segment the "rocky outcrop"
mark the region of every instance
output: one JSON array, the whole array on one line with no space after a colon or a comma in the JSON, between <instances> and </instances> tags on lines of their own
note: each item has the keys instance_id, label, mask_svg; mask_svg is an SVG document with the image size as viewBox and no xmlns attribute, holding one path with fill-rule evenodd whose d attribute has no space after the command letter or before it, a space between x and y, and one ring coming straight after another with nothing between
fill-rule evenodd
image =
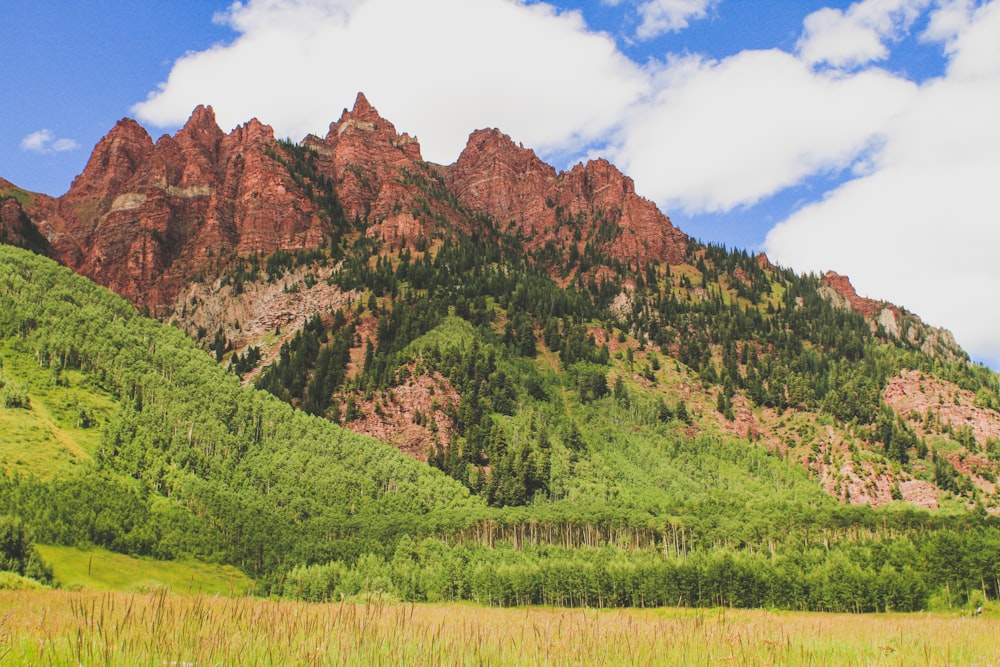
<instances>
[{"instance_id":1,"label":"rocky outcrop","mask_svg":"<svg viewBox=\"0 0 1000 667\"><path fill-rule=\"evenodd\" d=\"M984 405L978 405L975 394L952 383L912 370L904 370L889 381L883 393L882 399L903 417L909 421L919 435L925 436L941 433L946 429L953 431L964 428L969 430L978 447L984 447L988 439L1000 439L1000 413Z\"/></svg>"},{"instance_id":2,"label":"rocky outcrop","mask_svg":"<svg viewBox=\"0 0 1000 667\"><path fill-rule=\"evenodd\" d=\"M360 92L351 111L344 110L339 120L331 124L325 138L308 136L302 143L316 152L320 170L331 178L335 184L338 199L347 220L363 220L370 223L368 234L393 244L411 241L427 234L436 221L447 219L452 225L463 226L453 210L445 210L441 203L421 193L421 184L426 188L435 175L433 169L423 161L417 140L405 133L399 134L393 124L382 117Z\"/></svg>"},{"instance_id":3,"label":"rocky outcrop","mask_svg":"<svg viewBox=\"0 0 1000 667\"><path fill-rule=\"evenodd\" d=\"M357 405L361 415L355 420L346 424L348 428L391 444L401 451L423 462L438 448L449 448L453 436L454 424L449 414L455 414L461 398L448 379L437 372L423 375L411 374L406 382L383 392Z\"/></svg>"},{"instance_id":4,"label":"rocky outcrop","mask_svg":"<svg viewBox=\"0 0 1000 667\"><path fill-rule=\"evenodd\" d=\"M460 203L473 212L491 217L498 224L500 232L517 234L529 249L543 248L550 242L561 248L575 247L583 252L589 244L592 252L600 251L614 259L639 265L652 261L676 264L683 261L688 237L673 226L654 204L636 194L633 181L604 159L577 165L568 172L560 173L540 160L532 150L522 147L497 129L474 131L458 161L447 170L448 184Z\"/></svg>"},{"instance_id":5,"label":"rocky outcrop","mask_svg":"<svg viewBox=\"0 0 1000 667\"><path fill-rule=\"evenodd\" d=\"M881 314L884 309L888 309L892 315L894 319L900 317L901 313L897 307L867 298L860 297L851 283L849 278L832 271L828 271L820 278L823 285L833 291L835 303L858 312L869 319L874 319Z\"/></svg>"},{"instance_id":6,"label":"rocky outcrop","mask_svg":"<svg viewBox=\"0 0 1000 667\"><path fill-rule=\"evenodd\" d=\"M859 296L848 278L829 270L821 278L820 294L836 306L853 310L861 314L868 320L873 332L880 330L887 335L900 341L908 343L932 357L939 357L948 361L968 361L968 355L960 348L951 332L945 329L927 325L917 316L907 312L892 304Z\"/></svg>"},{"instance_id":7,"label":"rocky outcrop","mask_svg":"<svg viewBox=\"0 0 1000 667\"><path fill-rule=\"evenodd\" d=\"M47 240L32 222L31 217L25 209L25 205L30 209L34 208L36 198L47 199L43 196L31 194L18 189L5 180L0 179L0 243L12 245L30 250L43 255L52 255L52 250Z\"/></svg>"},{"instance_id":8,"label":"rocky outcrop","mask_svg":"<svg viewBox=\"0 0 1000 667\"><path fill-rule=\"evenodd\" d=\"M277 146L271 129L254 119L227 135L217 125L212 107L198 107L176 136L163 136L156 142L132 119L121 120L97 145L84 171L74 180L68 194L33 211L34 222L51 244L54 256L71 268L156 313L163 312L192 277L222 263L222 259L235 253L268 255L279 248L305 248L321 244L325 233L313 204L301 193L284 167L268 155Z\"/></svg>"},{"instance_id":9,"label":"rocky outcrop","mask_svg":"<svg viewBox=\"0 0 1000 667\"><path fill-rule=\"evenodd\" d=\"M191 282L178 294L169 322L196 338L199 334L213 336L219 331L234 349L242 350L251 345L257 345L263 363L244 377L244 385L252 382L260 371L276 359L283 344L291 340L296 332L314 315L318 314L329 322L337 309L349 310L362 296L353 290L345 292L327 282L332 272L331 267L300 267L272 282L262 281L251 282L236 288L223 278L210 282Z\"/></svg>"},{"instance_id":10,"label":"rocky outcrop","mask_svg":"<svg viewBox=\"0 0 1000 667\"><path fill-rule=\"evenodd\" d=\"M327 157L328 169L336 180L338 197L347 216L374 219L385 217L402 195L405 199L406 189L399 181L399 169L414 168L414 164L422 162L419 145L413 137L398 134L393 124L380 116L364 95L359 93L351 112L345 109L337 122L331 124L326 138L320 143L313 141L306 143L317 148L321 156Z\"/></svg>"}]
</instances>

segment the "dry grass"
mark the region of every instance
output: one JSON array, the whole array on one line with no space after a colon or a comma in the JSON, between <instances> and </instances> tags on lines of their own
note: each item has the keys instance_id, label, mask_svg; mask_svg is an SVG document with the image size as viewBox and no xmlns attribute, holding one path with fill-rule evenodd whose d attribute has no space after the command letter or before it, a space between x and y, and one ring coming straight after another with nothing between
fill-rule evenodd
<instances>
[{"instance_id":1,"label":"dry grass","mask_svg":"<svg viewBox=\"0 0 1000 667\"><path fill-rule=\"evenodd\" d=\"M0 593L0 665L11 665L553 665L1000 665L1000 619L921 614L857 616L722 610L641 610L607 611L536 608L496 610L469 605L417 605L383 604L378 598L327 605L315 605L282 601L160 594L85 593L12 591Z\"/></svg>"}]
</instances>

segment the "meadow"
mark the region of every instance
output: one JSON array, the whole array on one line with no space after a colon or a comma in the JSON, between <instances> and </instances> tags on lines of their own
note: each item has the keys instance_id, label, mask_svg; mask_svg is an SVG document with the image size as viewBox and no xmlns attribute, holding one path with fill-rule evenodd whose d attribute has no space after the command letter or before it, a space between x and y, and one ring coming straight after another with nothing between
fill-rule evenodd
<instances>
[{"instance_id":1,"label":"meadow","mask_svg":"<svg viewBox=\"0 0 1000 667\"><path fill-rule=\"evenodd\" d=\"M52 569L58 586L67 590L154 592L164 589L177 593L234 596L251 592L253 582L234 567L190 561L170 561L132 557L98 548L83 549L48 545L37 545L38 551Z\"/></svg>"},{"instance_id":2,"label":"meadow","mask_svg":"<svg viewBox=\"0 0 1000 667\"><path fill-rule=\"evenodd\" d=\"M0 591L0 664L11 665L609 665L1000 665L1000 617L948 614L845 615L716 609L594 610L538 607L495 609L466 604L403 604L372 597L318 604L240 597L175 595L162 590L153 594L48 591Z\"/></svg>"}]
</instances>

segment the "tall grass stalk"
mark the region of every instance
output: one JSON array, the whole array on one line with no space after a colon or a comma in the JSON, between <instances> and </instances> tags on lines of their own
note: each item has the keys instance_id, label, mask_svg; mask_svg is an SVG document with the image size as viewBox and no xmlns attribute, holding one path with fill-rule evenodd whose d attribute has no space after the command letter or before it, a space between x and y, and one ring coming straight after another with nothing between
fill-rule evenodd
<instances>
[{"instance_id":1,"label":"tall grass stalk","mask_svg":"<svg viewBox=\"0 0 1000 667\"><path fill-rule=\"evenodd\" d=\"M549 608L492 609L466 604L398 604L371 597L325 605L284 601L200 596L179 596L168 593L136 594L47 591L0 592L0 665L287 665L704 665L931 665L1000 664L1000 618L923 614L861 616L753 611L668 609L607 611Z\"/></svg>"}]
</instances>

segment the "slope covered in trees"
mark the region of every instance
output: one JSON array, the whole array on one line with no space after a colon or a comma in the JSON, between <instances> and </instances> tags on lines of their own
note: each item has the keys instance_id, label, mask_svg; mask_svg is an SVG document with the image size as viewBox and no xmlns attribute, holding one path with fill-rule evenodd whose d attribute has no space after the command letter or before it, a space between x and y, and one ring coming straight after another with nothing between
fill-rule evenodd
<instances>
[{"instance_id":1,"label":"slope covered in trees","mask_svg":"<svg viewBox=\"0 0 1000 667\"><path fill-rule=\"evenodd\" d=\"M24 253L3 250L0 289L1 424L17 426L16 442L3 443L0 500L28 534L47 542L98 544L129 553L198 557L236 564L269 586L295 581L328 594L378 588L412 599L471 598L492 602L556 601L572 604L636 604L637 581L657 580L638 600L847 609L920 607L940 591L956 599L998 595L995 520L1000 451L998 376L972 364L948 336L900 309L850 297L842 281L793 274L758 257L690 240L604 160L559 173L497 131L476 132L457 164L445 167L422 162L415 140L396 132L361 96L324 139L279 143L257 122L224 136L207 109L199 109L180 136L181 153L157 152L136 123L123 121L101 146L58 219L16 192L2 203L8 242L52 239L87 256L70 261L188 331L217 363L177 331L140 318L125 303ZM133 169L139 163L190 175L191 188L148 180L159 168ZM199 155L211 145L226 148L207 172ZM141 267L121 259L140 247L155 250ZM25 456L30 431L47 457ZM408 456L329 422L392 444ZM881 592L864 600L850 592L874 587ZM240 386L237 376L278 398ZM124 151L136 160L102 159Z\"/></svg>"},{"instance_id":2,"label":"slope covered in trees","mask_svg":"<svg viewBox=\"0 0 1000 667\"><path fill-rule=\"evenodd\" d=\"M4 359L29 360L43 370L64 369L73 382L92 383L118 403L104 424L93 458L51 478L8 472L0 481L0 499L30 561L29 535L39 542L100 545L117 551L163 557L189 556L235 564L260 580L262 589L315 599L368 590L386 590L407 599L472 599L487 603L763 605L854 611L921 608L937 593L957 603L971 596L997 597L998 529L990 518L841 505L819 490L803 468L760 445L740 440L719 429L693 436L692 427L715 409L704 401L667 403L657 389L678 371L656 370L647 350L630 361L649 365L653 379L625 372L627 355L591 340L593 326L560 319L560 352L554 354L540 334L533 356L512 322L510 336L499 315L474 305L440 316L413 306L398 324L411 333L377 350L353 379L378 396L406 369L432 369L457 390L456 440L433 460L457 481L387 446L291 408L265 393L240 387L237 378L175 329L141 317L124 301L40 257L0 246L0 327ZM598 391L591 377L606 379Z\"/></svg>"},{"instance_id":3,"label":"slope covered in trees","mask_svg":"<svg viewBox=\"0 0 1000 667\"><path fill-rule=\"evenodd\" d=\"M232 563L258 576L279 572L285 564L352 554L404 532L422 533L436 522L451 523L457 509L479 506L460 486L387 446L296 411L266 394L241 388L236 378L214 363L181 332L138 315L129 303L45 259L0 245L0 329L6 355L28 355L42 368L78 369L86 379L114 397L119 406L105 425L92 463L52 479L6 474L0 480L4 511L22 518L40 542L91 543L130 553L170 557L183 554Z\"/></svg>"},{"instance_id":4,"label":"slope covered in trees","mask_svg":"<svg viewBox=\"0 0 1000 667\"><path fill-rule=\"evenodd\" d=\"M399 184L417 187L422 196L408 214L428 221L409 238L372 235L375 220L344 221L331 182L318 177L307 147L281 144L293 181L308 185L315 178L314 201L335 227L336 248L281 257L309 269L304 278L285 281L284 290L308 293L316 283L313 272L327 276L322 285L349 296L350 307L311 312L297 334L287 330L279 351L255 383L294 405L391 442L448 473L495 506L516 505L560 497L558 475L571 468L551 465L565 439L578 459L581 427L576 411L593 404L605 418L614 404L628 409L615 425L643 429L651 423L684 423L688 434L737 435L801 464L828 493L846 502L880 505L901 499L929 507L947 504L1000 509L995 483L1000 442L1000 398L996 374L971 364L947 336L894 307L877 322L854 310L818 276L801 276L746 253L689 241L681 263L630 263L606 254L601 243L622 234L613 212L568 215L554 200L546 203L576 234L568 245L532 246L487 216L467 210L432 171L398 170ZM886 393L889 385L914 375L927 379L901 391L921 393L962 406L961 414L932 406L903 410ZM435 335L431 344L413 344L449 322L463 322L461 336ZM527 439L511 430L534 412L539 413ZM232 334L255 346L232 322ZM233 363L238 372L247 368L241 355ZM580 484L580 471L572 469L572 484Z\"/></svg>"}]
</instances>

